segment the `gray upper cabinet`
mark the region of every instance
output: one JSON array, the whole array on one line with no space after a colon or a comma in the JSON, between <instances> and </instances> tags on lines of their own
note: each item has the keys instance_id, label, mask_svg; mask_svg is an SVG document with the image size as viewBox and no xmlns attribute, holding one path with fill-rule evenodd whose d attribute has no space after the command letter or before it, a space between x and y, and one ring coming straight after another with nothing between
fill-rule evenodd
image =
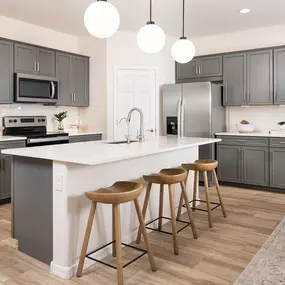
<instances>
[{"instance_id":1,"label":"gray upper cabinet","mask_svg":"<svg viewBox=\"0 0 285 285\"><path fill-rule=\"evenodd\" d=\"M223 60L221 55L217 55L219 56L211 56L203 57L199 58L198 69L198 74L197 76L201 77L205 77L222 76L223 74Z\"/></svg>"},{"instance_id":2,"label":"gray upper cabinet","mask_svg":"<svg viewBox=\"0 0 285 285\"><path fill-rule=\"evenodd\" d=\"M2 41L1 39L0 44L0 97L0 103L12 103L13 101L13 43L8 41Z\"/></svg>"},{"instance_id":3,"label":"gray upper cabinet","mask_svg":"<svg viewBox=\"0 0 285 285\"><path fill-rule=\"evenodd\" d=\"M242 148L243 176L242 182L245 184L248 184L265 186L269 186L269 151L268 147L253 147L245 146Z\"/></svg>"},{"instance_id":4,"label":"gray upper cabinet","mask_svg":"<svg viewBox=\"0 0 285 285\"><path fill-rule=\"evenodd\" d=\"M261 51L248 52L247 55L247 100L249 104L255 104L259 105L266 104L273 104L273 50L259 50Z\"/></svg>"},{"instance_id":5,"label":"gray upper cabinet","mask_svg":"<svg viewBox=\"0 0 285 285\"><path fill-rule=\"evenodd\" d=\"M85 57L74 56L72 62L71 76L72 80L73 100L73 105L81 107L84 107L89 106L89 59Z\"/></svg>"},{"instance_id":6,"label":"gray upper cabinet","mask_svg":"<svg viewBox=\"0 0 285 285\"><path fill-rule=\"evenodd\" d=\"M28 73L35 74L37 69L37 64L36 49L34 46L21 44L16 43L15 46L14 50L15 54L14 61L15 59L14 65L15 63L15 72L18 73Z\"/></svg>"},{"instance_id":7,"label":"gray upper cabinet","mask_svg":"<svg viewBox=\"0 0 285 285\"><path fill-rule=\"evenodd\" d=\"M227 145L218 145L217 150L217 155L219 163L218 168L218 176L219 180L227 182L230 182L241 183L242 181L241 148L241 146Z\"/></svg>"},{"instance_id":8,"label":"gray upper cabinet","mask_svg":"<svg viewBox=\"0 0 285 285\"><path fill-rule=\"evenodd\" d=\"M224 92L223 103L225 106L244 105L246 104L246 87L247 89L246 80L246 53L238 53L236 54L231 54L223 56L223 74Z\"/></svg>"},{"instance_id":9,"label":"gray upper cabinet","mask_svg":"<svg viewBox=\"0 0 285 285\"><path fill-rule=\"evenodd\" d=\"M196 76L198 72L198 67L197 60L193 59L193 60L185 64L176 63L176 79L177 81L182 80L182 81L193 78L196 78Z\"/></svg>"},{"instance_id":10,"label":"gray upper cabinet","mask_svg":"<svg viewBox=\"0 0 285 285\"><path fill-rule=\"evenodd\" d=\"M75 56L71 54L58 52L56 55L56 75L59 81L59 98L58 105L67 106L72 106L85 107L89 106L89 60L87 57L79 56Z\"/></svg>"},{"instance_id":11,"label":"gray upper cabinet","mask_svg":"<svg viewBox=\"0 0 285 285\"><path fill-rule=\"evenodd\" d=\"M58 105L71 106L73 105L73 95L71 91L71 65L72 57L70 54L64 53L59 53L59 51L56 55L56 74L59 81L59 96Z\"/></svg>"},{"instance_id":12,"label":"gray upper cabinet","mask_svg":"<svg viewBox=\"0 0 285 285\"><path fill-rule=\"evenodd\" d=\"M55 51L48 49L43 48L39 48L35 46L15 43L15 73L28 73L41 75L46 76L55 76Z\"/></svg>"},{"instance_id":13,"label":"gray upper cabinet","mask_svg":"<svg viewBox=\"0 0 285 285\"><path fill-rule=\"evenodd\" d=\"M223 60L222 55L217 55L213 56L197 57L191 61L185 64L176 63L176 82L191 82L207 80L213 80L217 77L217 81L222 77L223 71Z\"/></svg>"},{"instance_id":14,"label":"gray upper cabinet","mask_svg":"<svg viewBox=\"0 0 285 285\"><path fill-rule=\"evenodd\" d=\"M38 71L37 73L41 75L48 76L55 76L55 52L51 50L47 49L39 48L37 50Z\"/></svg>"},{"instance_id":15,"label":"gray upper cabinet","mask_svg":"<svg viewBox=\"0 0 285 285\"><path fill-rule=\"evenodd\" d=\"M274 52L274 104L285 104L285 53L285 48L281 48L279 49L275 49Z\"/></svg>"}]
</instances>

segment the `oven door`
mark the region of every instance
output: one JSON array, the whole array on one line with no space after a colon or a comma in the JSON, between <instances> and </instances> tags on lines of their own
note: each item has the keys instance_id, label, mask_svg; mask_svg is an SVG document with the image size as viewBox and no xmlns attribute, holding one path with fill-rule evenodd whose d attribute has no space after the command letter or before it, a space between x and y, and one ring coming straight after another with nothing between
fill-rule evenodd
<instances>
[{"instance_id":1,"label":"oven door","mask_svg":"<svg viewBox=\"0 0 285 285\"><path fill-rule=\"evenodd\" d=\"M39 76L27 74L23 74L17 73L15 80L15 101L18 102L42 103L57 103L58 99L58 79L51 77Z\"/></svg>"}]
</instances>

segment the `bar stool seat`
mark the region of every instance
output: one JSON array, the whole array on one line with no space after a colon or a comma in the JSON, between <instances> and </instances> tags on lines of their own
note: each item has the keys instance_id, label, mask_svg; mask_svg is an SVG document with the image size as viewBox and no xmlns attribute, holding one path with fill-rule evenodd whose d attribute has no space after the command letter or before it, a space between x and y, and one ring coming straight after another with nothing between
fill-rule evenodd
<instances>
[{"instance_id":1,"label":"bar stool seat","mask_svg":"<svg viewBox=\"0 0 285 285\"><path fill-rule=\"evenodd\" d=\"M86 192L85 194L90 201L91 199L91 206L87 225L77 270L77 277L81 277L83 269L85 257L113 268L117 270L117 282L119 285L123 285L123 268L127 266L140 257L147 253L152 270L156 272L156 266L151 247L148 238L139 202L139 197L142 191L142 186L140 183L124 181L114 183L111 187L102 188L96 191L90 192ZM112 227L113 241L86 255L95 214L97 203L112 204L113 218ZM136 211L140 226L140 230L143 234L146 248L146 251L123 243L121 241L120 208L120 204L124 203L134 201ZM114 257L116 257L117 267L111 265L91 257L92 254L110 245L112 244L112 252ZM143 252L139 257L129 262L123 266L122 261L122 244L124 245Z\"/></svg>"},{"instance_id":2,"label":"bar stool seat","mask_svg":"<svg viewBox=\"0 0 285 285\"><path fill-rule=\"evenodd\" d=\"M207 208L209 225L212 229L213 225L212 220L212 210L216 209L217 207L221 206L223 214L225 218L227 217L226 212L220 192L220 188L215 169L216 169L218 165L218 161L209 159L201 159L196 161L193 163L186 163L181 166L187 171L187 175L186 182L187 184L188 176L190 171L195 171L194 177L193 200L189 202L194 204L192 208L194 212L196 210L200 210L196 208L196 202L203 202L207 203ZM212 172L214 179L217 193L220 203L215 203L210 201L209 193L208 180L207 172ZM199 172L203 172L205 191L206 201L201 200L197 200L197 196L198 176ZM180 218L182 208L185 204L183 206L183 197L181 194L177 218ZM211 209L211 204L215 204L215 207Z\"/></svg>"},{"instance_id":3,"label":"bar stool seat","mask_svg":"<svg viewBox=\"0 0 285 285\"><path fill-rule=\"evenodd\" d=\"M177 242L177 235L176 222L175 210L174 199L174 184L180 183L182 191L182 195L187 202L188 200L188 195L186 191L185 184L184 182L187 176L187 171L182 168L170 168L168 169L163 169L158 173L148 175L144 175L143 178L148 182L146 192L142 213L143 215L143 219L145 219L147 209L151 190L153 184L160 184L160 191L159 212L159 216L158 218L147 223L146 228L173 235L173 240L174 254L178 255L179 253ZM168 185L169 189L170 210L171 214L171 218L163 217L163 203L164 189L164 185ZM187 210L188 214L189 222L179 220L179 222L186 223L187 225L183 227L180 231L189 225L191 225L194 238L197 239L197 233L193 218L191 208L188 202ZM166 232L162 230L162 219L167 219L171 220L172 228L172 233ZM152 223L157 220L159 220L158 229L151 228L147 227L148 225ZM137 243L140 243L141 236L141 232L139 229L137 236Z\"/></svg>"}]
</instances>

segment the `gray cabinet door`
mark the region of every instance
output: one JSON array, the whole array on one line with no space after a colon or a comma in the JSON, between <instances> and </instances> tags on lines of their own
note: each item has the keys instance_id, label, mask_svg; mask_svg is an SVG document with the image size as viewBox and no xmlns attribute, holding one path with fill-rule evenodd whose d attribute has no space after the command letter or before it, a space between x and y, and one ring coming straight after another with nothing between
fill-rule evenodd
<instances>
[{"instance_id":1,"label":"gray cabinet door","mask_svg":"<svg viewBox=\"0 0 285 285\"><path fill-rule=\"evenodd\" d=\"M213 56L203 57L199 58L198 75L196 76L201 77L207 77L218 76L222 76L223 72L223 62L222 55L218 55L220 56Z\"/></svg>"},{"instance_id":2,"label":"gray cabinet door","mask_svg":"<svg viewBox=\"0 0 285 285\"><path fill-rule=\"evenodd\" d=\"M219 163L218 168L218 176L219 180L227 182L232 182L241 183L242 179L241 158L241 149L243 149L239 146L221 145L220 144L217 148L217 155Z\"/></svg>"},{"instance_id":3,"label":"gray cabinet door","mask_svg":"<svg viewBox=\"0 0 285 285\"><path fill-rule=\"evenodd\" d=\"M236 54L231 54L223 56L223 72L224 94L223 103L225 106L244 105L246 104L246 87L247 89L246 80L246 53L238 53Z\"/></svg>"},{"instance_id":4,"label":"gray cabinet door","mask_svg":"<svg viewBox=\"0 0 285 285\"><path fill-rule=\"evenodd\" d=\"M14 58L15 62L15 72L18 73L28 73L35 74L37 69L36 63L37 59L37 52L36 47L29 45L19 44L15 44L14 50L15 56Z\"/></svg>"},{"instance_id":5,"label":"gray cabinet door","mask_svg":"<svg viewBox=\"0 0 285 285\"><path fill-rule=\"evenodd\" d=\"M74 107L75 106L84 107L88 107L89 105L89 59L85 57L75 56L74 55L72 62L71 75L72 73L71 79L72 77L71 85L72 83L73 102Z\"/></svg>"},{"instance_id":6,"label":"gray cabinet door","mask_svg":"<svg viewBox=\"0 0 285 285\"><path fill-rule=\"evenodd\" d=\"M270 148L270 186L276 188L285 188L285 179L284 170L285 152L285 148Z\"/></svg>"},{"instance_id":7,"label":"gray cabinet door","mask_svg":"<svg viewBox=\"0 0 285 285\"><path fill-rule=\"evenodd\" d=\"M1 199L6 199L11 197L11 188L12 182L11 184L12 174L12 156L2 156L1 161L1 186L0 184L2 195Z\"/></svg>"},{"instance_id":8,"label":"gray cabinet door","mask_svg":"<svg viewBox=\"0 0 285 285\"><path fill-rule=\"evenodd\" d=\"M13 43L8 41L2 41L1 39L0 44L0 97L0 103L13 103Z\"/></svg>"},{"instance_id":9,"label":"gray cabinet door","mask_svg":"<svg viewBox=\"0 0 285 285\"><path fill-rule=\"evenodd\" d=\"M176 81L188 79L196 78L196 77L198 73L198 66L197 61L198 60L194 59L193 60L185 64L176 63Z\"/></svg>"},{"instance_id":10,"label":"gray cabinet door","mask_svg":"<svg viewBox=\"0 0 285 285\"><path fill-rule=\"evenodd\" d=\"M242 182L246 184L254 185L269 186L269 152L268 147L252 147L244 146L242 149L243 173L243 177Z\"/></svg>"},{"instance_id":11,"label":"gray cabinet door","mask_svg":"<svg viewBox=\"0 0 285 285\"><path fill-rule=\"evenodd\" d=\"M273 50L262 50L260 51L248 52L247 55L247 100L249 104L273 104Z\"/></svg>"},{"instance_id":12,"label":"gray cabinet door","mask_svg":"<svg viewBox=\"0 0 285 285\"><path fill-rule=\"evenodd\" d=\"M279 49L275 49L274 52L274 104L285 104L285 48L281 48Z\"/></svg>"},{"instance_id":13,"label":"gray cabinet door","mask_svg":"<svg viewBox=\"0 0 285 285\"><path fill-rule=\"evenodd\" d=\"M60 105L65 106L69 106L73 105L72 99L73 99L71 88L71 67L72 57L70 54L64 53L58 53L60 52L56 53L56 77L58 78L59 82L59 99L57 104Z\"/></svg>"},{"instance_id":14,"label":"gray cabinet door","mask_svg":"<svg viewBox=\"0 0 285 285\"><path fill-rule=\"evenodd\" d=\"M37 74L45 76L55 76L55 51L50 50L48 49L38 48L37 51L37 60L39 64Z\"/></svg>"}]
</instances>

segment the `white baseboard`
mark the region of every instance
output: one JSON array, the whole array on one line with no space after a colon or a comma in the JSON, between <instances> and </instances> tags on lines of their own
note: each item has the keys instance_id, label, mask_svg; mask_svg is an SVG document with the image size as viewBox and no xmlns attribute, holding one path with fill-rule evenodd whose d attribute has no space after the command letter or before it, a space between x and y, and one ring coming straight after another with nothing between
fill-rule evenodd
<instances>
[{"instance_id":1,"label":"white baseboard","mask_svg":"<svg viewBox=\"0 0 285 285\"><path fill-rule=\"evenodd\" d=\"M76 275L76 272L79 259L75 262L77 263L69 267L64 267L56 264L52 261L50 265L50 270L51 274L63 279L69 279ZM95 258L99 260L103 259L109 255L111 254L111 245L103 250L94 255L94 259ZM127 244L134 242L136 240L137 230L136 228L133 232L128 235L123 237L122 240ZM84 267L83 270L84 270L91 266L95 264L96 262L86 258L84 263ZM185 208L184 207L182 210L182 214L187 212ZM166 220L162 222L164 224L168 222L170 222ZM150 232L153 230L148 230L146 231ZM199 203L198 201L197 206Z\"/></svg>"}]
</instances>

